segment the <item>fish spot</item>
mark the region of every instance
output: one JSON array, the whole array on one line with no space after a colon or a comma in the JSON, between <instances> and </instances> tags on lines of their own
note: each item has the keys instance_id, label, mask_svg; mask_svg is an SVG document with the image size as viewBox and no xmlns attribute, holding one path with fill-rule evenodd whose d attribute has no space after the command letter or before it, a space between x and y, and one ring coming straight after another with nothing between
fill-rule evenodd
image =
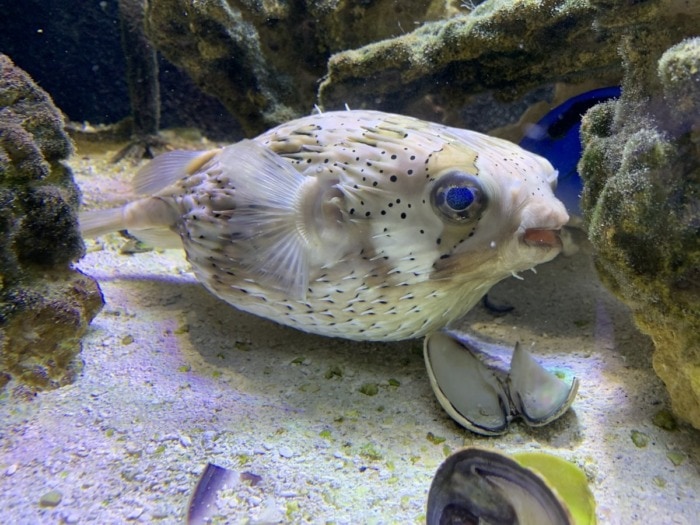
<instances>
[{"instance_id":1,"label":"fish spot","mask_svg":"<svg viewBox=\"0 0 700 525\"><path fill-rule=\"evenodd\" d=\"M410 168L407 172L408 175L412 175L413 174L413 170L411 169Z\"/></svg>"},{"instance_id":2,"label":"fish spot","mask_svg":"<svg viewBox=\"0 0 700 525\"><path fill-rule=\"evenodd\" d=\"M390 180L392 182L396 182L397 180L397 176L395 175L391 175Z\"/></svg>"},{"instance_id":3,"label":"fish spot","mask_svg":"<svg viewBox=\"0 0 700 525\"><path fill-rule=\"evenodd\" d=\"M396 154L392 154L391 157L392 160L396 160L397 159L397 155Z\"/></svg>"},{"instance_id":4,"label":"fish spot","mask_svg":"<svg viewBox=\"0 0 700 525\"><path fill-rule=\"evenodd\" d=\"M385 210L381 210L381 215L386 215L386 211Z\"/></svg>"},{"instance_id":5,"label":"fish spot","mask_svg":"<svg viewBox=\"0 0 700 525\"><path fill-rule=\"evenodd\" d=\"M369 217L371 214L370 210L369 212L368 210L365 214L366 217Z\"/></svg>"},{"instance_id":6,"label":"fish spot","mask_svg":"<svg viewBox=\"0 0 700 525\"><path fill-rule=\"evenodd\" d=\"M406 219L407 216L405 212L402 212L401 215L401 219Z\"/></svg>"},{"instance_id":7,"label":"fish spot","mask_svg":"<svg viewBox=\"0 0 700 525\"><path fill-rule=\"evenodd\" d=\"M378 181L374 181L373 183L373 187L376 187L378 185Z\"/></svg>"}]
</instances>

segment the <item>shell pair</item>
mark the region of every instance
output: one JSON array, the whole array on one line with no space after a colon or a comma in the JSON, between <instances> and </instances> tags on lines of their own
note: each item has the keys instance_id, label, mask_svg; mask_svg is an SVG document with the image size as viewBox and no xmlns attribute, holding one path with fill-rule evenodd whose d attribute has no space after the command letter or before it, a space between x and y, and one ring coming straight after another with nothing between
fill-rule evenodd
<instances>
[{"instance_id":1,"label":"shell pair","mask_svg":"<svg viewBox=\"0 0 700 525\"><path fill-rule=\"evenodd\" d=\"M481 435L493 436L505 433L511 421L519 416L529 426L541 426L551 422L565 413L572 404L577 392L579 383L575 377L570 384L545 369L535 361L531 354L517 344L510 357L510 367L506 369L503 348L471 338L465 334L449 331L439 331L426 336L424 344L424 357L431 385L440 404L453 419L466 428Z\"/></svg>"}]
</instances>

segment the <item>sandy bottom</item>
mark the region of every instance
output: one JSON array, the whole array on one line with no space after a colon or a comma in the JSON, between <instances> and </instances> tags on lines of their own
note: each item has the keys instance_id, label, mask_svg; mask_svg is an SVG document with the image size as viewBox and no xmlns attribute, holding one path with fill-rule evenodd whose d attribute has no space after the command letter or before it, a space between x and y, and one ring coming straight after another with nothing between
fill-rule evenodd
<instances>
[{"instance_id":1,"label":"sandy bottom","mask_svg":"<svg viewBox=\"0 0 700 525\"><path fill-rule=\"evenodd\" d=\"M663 386L651 369L652 342L635 329L627 310L600 286L586 250L539 267L537 275L527 272L524 282L509 278L491 290L492 301L514 305L514 312L498 318L478 306L459 324L459 328L510 345L520 340L545 366L575 374L582 381L578 397L569 413L547 427L533 430L517 422L504 437L481 438L457 426L438 405L425 374L421 341L386 344L357 343L308 335L241 312L215 298L198 285L180 251L120 254L123 239L115 235L89 244L90 252L77 266L100 282L107 303L84 339L84 371L72 386L39 394L33 402L0 399L0 521L17 524L62 523L184 523L190 497L207 462L234 470L232 487L220 492L213 509L215 523L424 523L426 495L437 466L452 452L470 444L502 451L546 451L572 461L585 471L596 499L601 524L696 524L700 515L699 432L684 426L672 432L653 425L652 416L670 405ZM82 149L71 162L88 205L125 199L133 167L126 162L112 168L104 160L106 151ZM633 431L641 432L649 441L641 448L630 439ZM364 384L377 384L378 392L371 397L359 391Z\"/></svg>"}]
</instances>

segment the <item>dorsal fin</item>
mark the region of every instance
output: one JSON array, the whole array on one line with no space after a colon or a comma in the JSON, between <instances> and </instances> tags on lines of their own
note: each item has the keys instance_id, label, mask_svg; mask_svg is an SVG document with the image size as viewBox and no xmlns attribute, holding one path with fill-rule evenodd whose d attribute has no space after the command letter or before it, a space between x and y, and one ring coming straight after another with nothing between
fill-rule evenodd
<instances>
[{"instance_id":1,"label":"dorsal fin","mask_svg":"<svg viewBox=\"0 0 700 525\"><path fill-rule=\"evenodd\" d=\"M138 171L131 183L135 193L142 195L154 195L179 180L196 172L221 150L219 149L204 151L198 151L176 150L159 155Z\"/></svg>"}]
</instances>

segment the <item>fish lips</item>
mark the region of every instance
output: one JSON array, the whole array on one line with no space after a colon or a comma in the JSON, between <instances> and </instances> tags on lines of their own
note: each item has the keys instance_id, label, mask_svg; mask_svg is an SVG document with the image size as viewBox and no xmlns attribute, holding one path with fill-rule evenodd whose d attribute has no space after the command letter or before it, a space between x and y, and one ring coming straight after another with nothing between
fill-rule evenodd
<instances>
[{"instance_id":1,"label":"fish lips","mask_svg":"<svg viewBox=\"0 0 700 525\"><path fill-rule=\"evenodd\" d=\"M521 239L524 244L531 247L553 249L561 250L563 245L560 234L562 230L558 229L534 228L528 228L523 232Z\"/></svg>"}]
</instances>

